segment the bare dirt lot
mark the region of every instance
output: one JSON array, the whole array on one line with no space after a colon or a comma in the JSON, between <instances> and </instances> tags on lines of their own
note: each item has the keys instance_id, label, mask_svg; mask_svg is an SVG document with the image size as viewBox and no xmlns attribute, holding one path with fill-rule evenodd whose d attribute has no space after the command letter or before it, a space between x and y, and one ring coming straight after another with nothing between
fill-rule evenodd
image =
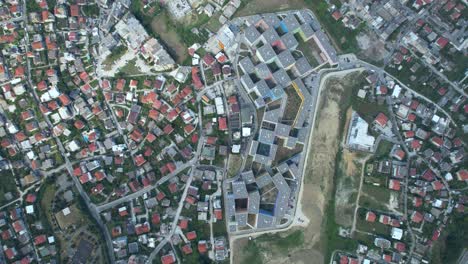
<instances>
[{"instance_id":1,"label":"bare dirt lot","mask_svg":"<svg viewBox=\"0 0 468 264\"><path fill-rule=\"evenodd\" d=\"M361 50L359 55L367 60L378 63L382 61L388 55L388 51L385 48L385 43L382 42L375 33L371 32L363 32L356 37L358 45Z\"/></svg>"},{"instance_id":2,"label":"bare dirt lot","mask_svg":"<svg viewBox=\"0 0 468 264\"><path fill-rule=\"evenodd\" d=\"M178 58L174 58L177 63L181 63L188 57L188 53L187 48L183 43L179 36L177 34L175 30L167 27L169 18L167 14L163 12L153 19L151 23L151 28L161 37L160 39L164 40L166 47L171 50L170 54L176 54Z\"/></svg>"}]
</instances>

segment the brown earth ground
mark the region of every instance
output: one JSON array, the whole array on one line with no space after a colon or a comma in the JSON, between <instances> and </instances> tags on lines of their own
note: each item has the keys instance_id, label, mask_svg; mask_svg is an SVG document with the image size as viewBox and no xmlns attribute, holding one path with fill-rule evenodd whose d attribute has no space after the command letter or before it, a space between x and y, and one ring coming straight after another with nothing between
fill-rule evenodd
<instances>
[{"instance_id":1,"label":"brown earth ground","mask_svg":"<svg viewBox=\"0 0 468 264\"><path fill-rule=\"evenodd\" d=\"M334 78L329 80L325 85L323 89L315 126L313 138L311 139L309 153L306 170L304 176L304 190L302 200L302 211L309 219L309 224L306 228L302 229L304 236L303 243L292 248L287 256L275 254L276 251L271 246L261 247L261 254L266 263L307 263L322 264L324 258L323 253L326 247L325 231L322 227L326 205L331 193L333 181L333 176L335 173L335 158L341 142L340 120L341 112L340 106L344 96L344 88L341 82L345 83L353 79L353 75L349 75L342 80ZM237 239L233 246L234 263L242 263L247 254L245 248L248 243L248 239ZM354 154L350 153L346 155L345 161L346 171L351 175L357 174L360 171L353 162ZM285 232L284 236L293 232L299 228L293 228L292 230Z\"/></svg>"},{"instance_id":2,"label":"brown earth ground","mask_svg":"<svg viewBox=\"0 0 468 264\"><path fill-rule=\"evenodd\" d=\"M385 57L388 56L388 52L385 48L385 43L373 32L365 31L367 32L363 32L356 37L359 47L361 50L358 55L364 59L364 60L372 62L378 64L382 63Z\"/></svg>"},{"instance_id":3,"label":"brown earth ground","mask_svg":"<svg viewBox=\"0 0 468 264\"><path fill-rule=\"evenodd\" d=\"M169 18L166 12L162 12L162 13L158 15L153 19L151 23L151 27L160 37L165 42L166 46L174 51L173 53L177 54L177 58L175 58L177 63L182 63L188 56L187 46L185 46L175 30L167 27Z\"/></svg>"}]
</instances>

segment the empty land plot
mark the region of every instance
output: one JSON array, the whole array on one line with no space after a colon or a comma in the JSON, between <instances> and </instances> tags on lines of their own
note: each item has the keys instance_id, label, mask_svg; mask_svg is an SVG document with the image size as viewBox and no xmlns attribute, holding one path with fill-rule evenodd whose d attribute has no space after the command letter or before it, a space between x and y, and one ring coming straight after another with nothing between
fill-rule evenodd
<instances>
[{"instance_id":1,"label":"empty land plot","mask_svg":"<svg viewBox=\"0 0 468 264\"><path fill-rule=\"evenodd\" d=\"M344 149L337 163L338 167L337 169L335 201L335 219L338 224L345 226L351 226L355 207L355 203L359 186L360 175L361 175L362 164L357 153Z\"/></svg>"},{"instance_id":2,"label":"empty land plot","mask_svg":"<svg viewBox=\"0 0 468 264\"><path fill-rule=\"evenodd\" d=\"M48 223L52 225L53 221L52 202L55 196L56 187L52 184L48 184L43 187L44 189L39 192L40 204L40 205L42 209L45 213Z\"/></svg>"},{"instance_id":3,"label":"empty land plot","mask_svg":"<svg viewBox=\"0 0 468 264\"><path fill-rule=\"evenodd\" d=\"M394 144L390 142L385 140L381 140L373 157L380 158L388 157L389 154Z\"/></svg>"},{"instance_id":4,"label":"empty land plot","mask_svg":"<svg viewBox=\"0 0 468 264\"><path fill-rule=\"evenodd\" d=\"M290 148L283 147L284 142L283 138L278 141L278 147L273 164L278 164L292 157L297 154L301 153L303 150L303 145L301 144L296 144L295 148L290 149Z\"/></svg>"},{"instance_id":5,"label":"empty land plot","mask_svg":"<svg viewBox=\"0 0 468 264\"><path fill-rule=\"evenodd\" d=\"M314 251L301 253L300 258L295 253L295 249L304 242L304 233L300 230L296 229L283 233L268 234L260 236L251 240L239 239L234 244L234 259L233 263L283 263L292 261L292 263L309 263L310 259L316 259L317 255L314 255Z\"/></svg>"},{"instance_id":6,"label":"empty land plot","mask_svg":"<svg viewBox=\"0 0 468 264\"><path fill-rule=\"evenodd\" d=\"M7 170L8 171L2 171L0 178L1 185L0 186L0 203L4 204L6 202L5 194L10 192L15 198L17 195L17 190L15 181L15 177L11 171Z\"/></svg>"},{"instance_id":7,"label":"empty land plot","mask_svg":"<svg viewBox=\"0 0 468 264\"><path fill-rule=\"evenodd\" d=\"M380 186L376 186L369 184L365 184L362 188L362 195L360 201L360 207L371 208L381 210L388 210L388 204L390 200L390 190Z\"/></svg>"},{"instance_id":8,"label":"empty land plot","mask_svg":"<svg viewBox=\"0 0 468 264\"><path fill-rule=\"evenodd\" d=\"M242 155L229 155L227 172L227 176L228 178L233 177L238 173L241 168L243 160L241 156Z\"/></svg>"},{"instance_id":9,"label":"empty land plot","mask_svg":"<svg viewBox=\"0 0 468 264\"><path fill-rule=\"evenodd\" d=\"M113 63L121 58L128 50L128 48L127 47L123 45L118 45L120 46L115 47L111 52L104 60L102 63L104 67L104 69L109 69L111 68Z\"/></svg>"},{"instance_id":10,"label":"empty land plot","mask_svg":"<svg viewBox=\"0 0 468 264\"><path fill-rule=\"evenodd\" d=\"M67 229L69 227L76 225L76 226L80 226L84 224L85 222L83 216L80 211L76 206L77 205L73 205L71 206L67 208L69 209L64 209L55 214L55 217L59 226L63 230Z\"/></svg>"},{"instance_id":11,"label":"empty land plot","mask_svg":"<svg viewBox=\"0 0 468 264\"><path fill-rule=\"evenodd\" d=\"M183 43L182 39L180 37L177 33L175 29L170 28L169 16L163 11L162 13L155 17L151 23L151 27L153 31L159 35L161 39L166 43L165 47L170 54L175 59L177 63L182 63L188 57L188 53L187 48Z\"/></svg>"},{"instance_id":12,"label":"empty land plot","mask_svg":"<svg viewBox=\"0 0 468 264\"><path fill-rule=\"evenodd\" d=\"M125 75L135 75L140 74L142 73L138 67L136 65L136 60L138 59L134 59L129 61L128 61L126 65L120 68L119 67L119 72L124 74Z\"/></svg>"}]
</instances>

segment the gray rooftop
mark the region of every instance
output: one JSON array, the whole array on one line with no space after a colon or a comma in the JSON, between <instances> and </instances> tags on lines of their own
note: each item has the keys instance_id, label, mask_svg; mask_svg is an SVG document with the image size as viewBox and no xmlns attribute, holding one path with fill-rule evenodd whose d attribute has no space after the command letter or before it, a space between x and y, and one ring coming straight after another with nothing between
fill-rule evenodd
<instances>
[{"instance_id":1,"label":"gray rooftop","mask_svg":"<svg viewBox=\"0 0 468 264\"><path fill-rule=\"evenodd\" d=\"M257 109L260 108L264 107L265 106L265 102L263 98L260 97L256 99L255 100L254 102Z\"/></svg>"},{"instance_id":2,"label":"gray rooftop","mask_svg":"<svg viewBox=\"0 0 468 264\"><path fill-rule=\"evenodd\" d=\"M244 32L245 38L250 44L252 44L258 41L261 35L255 27L254 25L250 25Z\"/></svg>"},{"instance_id":3,"label":"gray rooftop","mask_svg":"<svg viewBox=\"0 0 468 264\"><path fill-rule=\"evenodd\" d=\"M266 21L264 22L270 26L275 27L279 26L280 20L276 14L274 13L263 14L263 20Z\"/></svg>"},{"instance_id":4,"label":"gray rooftop","mask_svg":"<svg viewBox=\"0 0 468 264\"><path fill-rule=\"evenodd\" d=\"M261 61L268 63L272 61L276 56L276 54L270 44L266 44L264 45L258 49L257 50L257 55Z\"/></svg>"},{"instance_id":5,"label":"gray rooftop","mask_svg":"<svg viewBox=\"0 0 468 264\"><path fill-rule=\"evenodd\" d=\"M257 217L257 227L258 229L269 228L273 226L275 221L274 217L270 215L262 213L259 213Z\"/></svg>"},{"instance_id":6,"label":"gray rooftop","mask_svg":"<svg viewBox=\"0 0 468 264\"><path fill-rule=\"evenodd\" d=\"M260 63L255 67L255 71L257 74L258 78L262 79L266 79L271 77L272 74L268 66L264 63Z\"/></svg>"},{"instance_id":7,"label":"gray rooftop","mask_svg":"<svg viewBox=\"0 0 468 264\"><path fill-rule=\"evenodd\" d=\"M288 207L289 200L290 194L290 189L284 178L281 174L277 173L274 177L273 175L273 181L275 185L275 186L278 190L278 194L276 198L274 213L277 220L278 221L279 221L283 218L287 211Z\"/></svg>"},{"instance_id":8,"label":"gray rooftop","mask_svg":"<svg viewBox=\"0 0 468 264\"><path fill-rule=\"evenodd\" d=\"M236 199L248 198L247 197L248 195L245 183L244 181L234 181L236 182L232 182L232 188L235 200Z\"/></svg>"},{"instance_id":9,"label":"gray rooftop","mask_svg":"<svg viewBox=\"0 0 468 264\"><path fill-rule=\"evenodd\" d=\"M264 129L260 129L259 134L259 136L258 141L262 143L270 145L273 144L275 137L275 133L272 131Z\"/></svg>"},{"instance_id":10,"label":"gray rooftop","mask_svg":"<svg viewBox=\"0 0 468 264\"><path fill-rule=\"evenodd\" d=\"M254 72L255 68L255 67L250 57L245 57L239 61L239 65L244 73L247 74Z\"/></svg>"},{"instance_id":11,"label":"gray rooftop","mask_svg":"<svg viewBox=\"0 0 468 264\"><path fill-rule=\"evenodd\" d=\"M241 81L245 89L249 92L251 92L251 91L255 86L255 85L249 75L246 74L241 77Z\"/></svg>"},{"instance_id":12,"label":"gray rooftop","mask_svg":"<svg viewBox=\"0 0 468 264\"><path fill-rule=\"evenodd\" d=\"M298 45L299 44L297 40L293 34L294 33L287 33L281 37L281 40L287 49L291 50L296 48Z\"/></svg>"},{"instance_id":13,"label":"gray rooftop","mask_svg":"<svg viewBox=\"0 0 468 264\"><path fill-rule=\"evenodd\" d=\"M247 184L255 182L255 177L252 170L244 172L242 172L241 175L242 181L243 179L246 183Z\"/></svg>"},{"instance_id":14,"label":"gray rooftop","mask_svg":"<svg viewBox=\"0 0 468 264\"><path fill-rule=\"evenodd\" d=\"M282 20L286 26L289 32L293 32L297 30L300 26L300 25L293 13L290 13Z\"/></svg>"},{"instance_id":15,"label":"gray rooftop","mask_svg":"<svg viewBox=\"0 0 468 264\"><path fill-rule=\"evenodd\" d=\"M279 137L284 137L282 138L288 137L291 130L291 127L289 125L281 124L283 123L278 123L276 126L275 131L275 135Z\"/></svg>"},{"instance_id":16,"label":"gray rooftop","mask_svg":"<svg viewBox=\"0 0 468 264\"><path fill-rule=\"evenodd\" d=\"M265 32L263 32L262 36L266 43L270 43L270 44L278 40L279 40L280 37L279 36L275 29L273 27L269 27Z\"/></svg>"},{"instance_id":17,"label":"gray rooftop","mask_svg":"<svg viewBox=\"0 0 468 264\"><path fill-rule=\"evenodd\" d=\"M270 90L265 80L263 79L261 80L255 84L255 86L260 96L263 98L269 97L269 92Z\"/></svg>"},{"instance_id":18,"label":"gray rooftop","mask_svg":"<svg viewBox=\"0 0 468 264\"><path fill-rule=\"evenodd\" d=\"M286 162L282 162L282 163L276 166L276 169L282 174L286 173L289 169L289 167L287 163Z\"/></svg>"},{"instance_id":19,"label":"gray rooftop","mask_svg":"<svg viewBox=\"0 0 468 264\"><path fill-rule=\"evenodd\" d=\"M289 186L282 175L283 174L277 173L272 178L273 182L275 186L278 190L279 192L288 193L288 195L290 190Z\"/></svg>"},{"instance_id":20,"label":"gray rooftop","mask_svg":"<svg viewBox=\"0 0 468 264\"><path fill-rule=\"evenodd\" d=\"M289 50L285 50L282 52L277 56L279 64L284 68L287 69L294 65L295 61L295 60L290 51Z\"/></svg>"},{"instance_id":21,"label":"gray rooftop","mask_svg":"<svg viewBox=\"0 0 468 264\"><path fill-rule=\"evenodd\" d=\"M258 191L256 191L249 193L248 209L248 213L251 214L256 214L259 212L260 200L260 195Z\"/></svg>"},{"instance_id":22,"label":"gray rooftop","mask_svg":"<svg viewBox=\"0 0 468 264\"><path fill-rule=\"evenodd\" d=\"M269 110L264 112L263 121L267 121L271 123L277 123L279 119L281 113L281 109L279 108L275 108L277 109Z\"/></svg>"},{"instance_id":23,"label":"gray rooftop","mask_svg":"<svg viewBox=\"0 0 468 264\"><path fill-rule=\"evenodd\" d=\"M253 15L251 16L245 17L246 22L244 22L248 25L253 25L258 23L262 18L260 15Z\"/></svg>"},{"instance_id":24,"label":"gray rooftop","mask_svg":"<svg viewBox=\"0 0 468 264\"><path fill-rule=\"evenodd\" d=\"M281 68L280 69L273 73L273 77L277 83L279 85L283 87L284 87L288 86L291 82L291 80L289 76L285 70Z\"/></svg>"},{"instance_id":25,"label":"gray rooftop","mask_svg":"<svg viewBox=\"0 0 468 264\"><path fill-rule=\"evenodd\" d=\"M272 178L269 174L265 174L256 178L256 183L259 189L261 189L267 185L272 182Z\"/></svg>"},{"instance_id":26,"label":"gray rooftop","mask_svg":"<svg viewBox=\"0 0 468 264\"><path fill-rule=\"evenodd\" d=\"M296 61L295 68L297 74L301 77L305 74L312 70L312 67L304 56Z\"/></svg>"},{"instance_id":27,"label":"gray rooftop","mask_svg":"<svg viewBox=\"0 0 468 264\"><path fill-rule=\"evenodd\" d=\"M228 195L226 201L226 210L227 218L231 217L231 216L235 215L235 205L234 196L232 195Z\"/></svg>"},{"instance_id":28,"label":"gray rooftop","mask_svg":"<svg viewBox=\"0 0 468 264\"><path fill-rule=\"evenodd\" d=\"M306 23L310 23L314 21L314 19L307 10L300 10L298 13L298 14L302 19Z\"/></svg>"},{"instance_id":29,"label":"gray rooftop","mask_svg":"<svg viewBox=\"0 0 468 264\"><path fill-rule=\"evenodd\" d=\"M259 142L254 140L253 140L251 144L251 146L250 150L249 155L254 156L255 156L258 146Z\"/></svg>"},{"instance_id":30,"label":"gray rooftop","mask_svg":"<svg viewBox=\"0 0 468 264\"><path fill-rule=\"evenodd\" d=\"M301 35L307 40L311 38L313 36L314 32L314 31L310 25L308 24L304 24L300 26Z\"/></svg>"},{"instance_id":31,"label":"gray rooftop","mask_svg":"<svg viewBox=\"0 0 468 264\"><path fill-rule=\"evenodd\" d=\"M286 146L284 146L291 149L295 147L297 143L297 138L295 137L290 137L292 136L288 137L287 141L286 142Z\"/></svg>"},{"instance_id":32,"label":"gray rooftop","mask_svg":"<svg viewBox=\"0 0 468 264\"><path fill-rule=\"evenodd\" d=\"M236 214L235 216L237 223L239 227L243 227L247 225L247 214L245 213L241 214Z\"/></svg>"},{"instance_id":33,"label":"gray rooftop","mask_svg":"<svg viewBox=\"0 0 468 264\"><path fill-rule=\"evenodd\" d=\"M319 45L323 47L323 52L327 54L330 58L330 64L334 64L338 62L338 60L335 49L332 47L330 43L328 38L323 31L319 30L320 31L316 31L315 34L316 38L318 39L320 43Z\"/></svg>"},{"instance_id":34,"label":"gray rooftop","mask_svg":"<svg viewBox=\"0 0 468 264\"><path fill-rule=\"evenodd\" d=\"M271 89L271 93L275 99L278 99L282 98L285 93L283 88L278 86L275 86L275 87Z\"/></svg>"}]
</instances>

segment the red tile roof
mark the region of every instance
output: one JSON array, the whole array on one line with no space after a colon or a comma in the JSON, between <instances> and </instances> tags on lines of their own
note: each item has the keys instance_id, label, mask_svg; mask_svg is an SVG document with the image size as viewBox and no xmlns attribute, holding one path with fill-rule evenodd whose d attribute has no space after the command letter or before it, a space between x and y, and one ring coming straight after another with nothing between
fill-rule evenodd
<instances>
[{"instance_id":1,"label":"red tile roof","mask_svg":"<svg viewBox=\"0 0 468 264\"><path fill-rule=\"evenodd\" d=\"M198 249L199 253L203 254L207 252L207 245L206 241L199 241L198 244Z\"/></svg>"},{"instance_id":2,"label":"red tile roof","mask_svg":"<svg viewBox=\"0 0 468 264\"><path fill-rule=\"evenodd\" d=\"M382 127L385 127L387 125L388 119L386 115L382 113L379 113L376 118L375 121L376 123Z\"/></svg>"},{"instance_id":3,"label":"red tile roof","mask_svg":"<svg viewBox=\"0 0 468 264\"><path fill-rule=\"evenodd\" d=\"M26 202L29 203L33 203L35 202L37 197L35 196L37 195L32 194L28 194L26 198Z\"/></svg>"},{"instance_id":4,"label":"red tile roof","mask_svg":"<svg viewBox=\"0 0 468 264\"><path fill-rule=\"evenodd\" d=\"M188 225L188 220L186 219L182 219L181 221L180 219L178 226L182 229L187 229Z\"/></svg>"},{"instance_id":5,"label":"red tile roof","mask_svg":"<svg viewBox=\"0 0 468 264\"><path fill-rule=\"evenodd\" d=\"M190 244L187 244L183 246L182 249L183 253L187 255L192 253L193 252L191 248Z\"/></svg>"},{"instance_id":6,"label":"red tile roof","mask_svg":"<svg viewBox=\"0 0 468 264\"><path fill-rule=\"evenodd\" d=\"M416 223L420 223L423 219L423 215L420 213L416 211L414 211L411 216L411 221Z\"/></svg>"},{"instance_id":7,"label":"red tile roof","mask_svg":"<svg viewBox=\"0 0 468 264\"><path fill-rule=\"evenodd\" d=\"M369 210L366 214L366 221L371 222L375 222L376 218L376 214L370 211Z\"/></svg>"},{"instance_id":8,"label":"red tile roof","mask_svg":"<svg viewBox=\"0 0 468 264\"><path fill-rule=\"evenodd\" d=\"M443 37L439 37L436 42L438 46L442 49L447 45L449 41L447 41L449 40Z\"/></svg>"},{"instance_id":9,"label":"red tile roof","mask_svg":"<svg viewBox=\"0 0 468 264\"><path fill-rule=\"evenodd\" d=\"M34 245L37 246L42 244L46 242L47 238L46 235L38 235L40 236L36 236L34 239Z\"/></svg>"},{"instance_id":10,"label":"red tile roof","mask_svg":"<svg viewBox=\"0 0 468 264\"><path fill-rule=\"evenodd\" d=\"M72 17L76 17L79 16L79 6L77 5L70 5L70 13Z\"/></svg>"},{"instance_id":11,"label":"red tile roof","mask_svg":"<svg viewBox=\"0 0 468 264\"><path fill-rule=\"evenodd\" d=\"M463 169L459 170L456 174L456 175L459 181L467 181L468 179L468 171L466 169Z\"/></svg>"},{"instance_id":12,"label":"red tile roof","mask_svg":"<svg viewBox=\"0 0 468 264\"><path fill-rule=\"evenodd\" d=\"M169 255L165 255L161 257L161 260L162 264L172 264L176 262L175 258L173 254L167 254Z\"/></svg>"},{"instance_id":13,"label":"red tile roof","mask_svg":"<svg viewBox=\"0 0 468 264\"><path fill-rule=\"evenodd\" d=\"M392 180L394 179L390 180L389 184L389 188L392 190L399 191L401 187L400 182L401 181L396 180Z\"/></svg>"},{"instance_id":14,"label":"red tile roof","mask_svg":"<svg viewBox=\"0 0 468 264\"><path fill-rule=\"evenodd\" d=\"M160 223L160 215L158 213L154 213L152 216L152 224L157 225Z\"/></svg>"},{"instance_id":15,"label":"red tile roof","mask_svg":"<svg viewBox=\"0 0 468 264\"><path fill-rule=\"evenodd\" d=\"M219 129L219 130L224 131L226 131L228 129L227 125L227 121L226 117L220 117L219 119L218 117Z\"/></svg>"},{"instance_id":16,"label":"red tile roof","mask_svg":"<svg viewBox=\"0 0 468 264\"><path fill-rule=\"evenodd\" d=\"M192 232L188 232L186 235L186 238L191 241L196 239L197 237L196 231L190 231Z\"/></svg>"},{"instance_id":17,"label":"red tile roof","mask_svg":"<svg viewBox=\"0 0 468 264\"><path fill-rule=\"evenodd\" d=\"M220 209L215 209L214 212L215 216L217 220L222 220L222 210Z\"/></svg>"}]
</instances>

